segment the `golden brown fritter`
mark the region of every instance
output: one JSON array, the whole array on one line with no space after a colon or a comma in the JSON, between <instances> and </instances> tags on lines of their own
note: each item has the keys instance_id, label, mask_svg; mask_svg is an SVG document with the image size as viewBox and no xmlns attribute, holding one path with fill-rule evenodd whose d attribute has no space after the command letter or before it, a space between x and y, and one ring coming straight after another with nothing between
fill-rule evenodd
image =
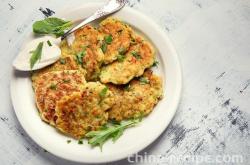
<instances>
[{"instance_id":1,"label":"golden brown fritter","mask_svg":"<svg viewBox=\"0 0 250 165\"><path fill-rule=\"evenodd\" d=\"M40 113L41 118L45 121L53 125L56 119L55 114L55 110L56 102L60 100L63 96L65 96L69 95L74 92L80 92L83 87L83 86L86 82L83 75L80 71L76 70L66 70L64 71L53 71L42 74L36 81L35 92L36 99L36 103Z\"/></svg>"},{"instance_id":2,"label":"golden brown fritter","mask_svg":"<svg viewBox=\"0 0 250 165\"><path fill-rule=\"evenodd\" d=\"M113 63L103 67L100 76L100 81L103 83L124 84L128 83L129 81L135 77L138 77L142 75L145 69L151 67L154 62L155 58L155 53L153 48L150 44L150 43L144 40L139 36L137 36L135 40L135 43L131 46L129 50L123 58L122 60L113 62Z\"/></svg>"},{"instance_id":3,"label":"golden brown fritter","mask_svg":"<svg viewBox=\"0 0 250 165\"><path fill-rule=\"evenodd\" d=\"M93 130L97 130L101 126L107 122L108 118L108 113L106 112L114 103L114 98L112 92L104 85L100 83L96 82L88 82L84 87L82 91L71 94L73 95L66 96L59 101L56 106L56 116L58 117L56 121L56 126L60 131L73 137L78 139L83 137L87 132Z\"/></svg>"},{"instance_id":4,"label":"golden brown fritter","mask_svg":"<svg viewBox=\"0 0 250 165\"><path fill-rule=\"evenodd\" d=\"M100 68L103 61L104 56L102 51L99 45L98 46L99 42L100 35L98 31L93 27L89 25L85 26L74 33L75 35L75 39L71 46L68 46L67 42L65 41L61 44L62 56L70 56L74 57L77 63L85 69L87 73L85 77L87 81L92 81L97 79L99 75L100 71Z\"/></svg>"},{"instance_id":5,"label":"golden brown fritter","mask_svg":"<svg viewBox=\"0 0 250 165\"><path fill-rule=\"evenodd\" d=\"M155 75L153 75L151 70L147 70L143 75L143 76L138 79L135 79L130 82L127 86L123 87L110 84L108 85L110 90L114 93L115 97L115 103L111 109L109 111L109 119L120 121L124 119L134 118L147 115L152 111L154 107L162 97L162 82L161 78Z\"/></svg>"},{"instance_id":6,"label":"golden brown fritter","mask_svg":"<svg viewBox=\"0 0 250 165\"><path fill-rule=\"evenodd\" d=\"M36 83L39 78L41 78L41 74L42 75L48 72L52 71L56 71L71 70L80 70L84 77L86 75L86 71L79 66L76 62L74 58L70 56L66 56L68 57L62 57L55 63L47 67L33 72L32 75L31 79L32 79L33 88L37 87L36 86Z\"/></svg>"},{"instance_id":7,"label":"golden brown fritter","mask_svg":"<svg viewBox=\"0 0 250 165\"><path fill-rule=\"evenodd\" d=\"M112 62L117 59L119 55L122 55L126 53L129 48L132 38L133 32L130 26L117 19L112 18L108 18L106 19L100 23L100 27L99 29L100 31L103 35L102 45L101 46L104 53L104 63L107 64Z\"/></svg>"}]
</instances>

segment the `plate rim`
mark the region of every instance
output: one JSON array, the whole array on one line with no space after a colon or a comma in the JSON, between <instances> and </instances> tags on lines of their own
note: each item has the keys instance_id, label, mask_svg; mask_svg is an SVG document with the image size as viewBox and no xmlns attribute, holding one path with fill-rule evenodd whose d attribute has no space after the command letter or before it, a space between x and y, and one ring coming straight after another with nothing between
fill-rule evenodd
<instances>
[{"instance_id":1,"label":"plate rim","mask_svg":"<svg viewBox=\"0 0 250 165\"><path fill-rule=\"evenodd\" d=\"M165 130L166 130L169 124L173 119L179 104L181 98L182 84L182 72L181 63L178 55L170 39L160 26L158 25L152 20L140 12L136 11L136 10L126 6L123 10L127 10L130 12L135 13L141 17L147 22L151 22L149 23L154 26L157 30L161 34L168 45L169 49L171 49L172 55L176 63L178 75L177 73L177 79L179 83L180 84L176 86L175 103L173 104L171 116L169 121L167 121L165 125L161 129L158 134L153 137L151 141L148 142L132 153L128 153L114 157L106 159L107 160L97 161L99 160L92 161L81 159L74 159L69 156L62 156L61 154L57 153L54 152L47 148L47 147L40 139L39 141L39 137L34 136L30 133L29 129L26 125L25 121L22 119L21 115L18 111L17 103L17 99L15 95L14 85L15 83L15 70L16 69L12 68L12 73L10 83L10 92L12 105L18 120L22 127L30 138L37 144L41 147L47 150L52 154L63 159L69 160L74 162L87 163L99 163L112 162L120 160L125 158L132 154L137 153L141 151L147 147L160 137L164 131ZM78 9L85 8L90 6L94 6L104 4L102 3L95 3L91 2L93 3L88 3L82 4L78 6L65 8L61 8L61 10L59 10L55 16L62 14L63 11L71 12ZM25 40L24 38L23 45L27 40L28 37L31 33L27 33L25 37L27 37Z\"/></svg>"}]
</instances>

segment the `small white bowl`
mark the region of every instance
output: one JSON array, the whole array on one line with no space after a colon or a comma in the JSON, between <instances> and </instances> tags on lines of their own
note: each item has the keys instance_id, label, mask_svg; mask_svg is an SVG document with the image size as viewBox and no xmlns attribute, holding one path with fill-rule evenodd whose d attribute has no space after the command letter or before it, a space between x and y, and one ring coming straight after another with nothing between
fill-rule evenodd
<instances>
[{"instance_id":1,"label":"small white bowl","mask_svg":"<svg viewBox=\"0 0 250 165\"><path fill-rule=\"evenodd\" d=\"M141 122L138 126L127 129L121 137L114 144L111 140L104 144L102 152L98 147L92 149L85 140L83 145L79 145L75 140L68 144L66 140L71 139L63 135L47 124L40 119L37 109L35 105L34 95L30 78L28 73L13 71L13 75L11 81L11 96L16 115L22 126L29 136L39 145L51 153L62 158L78 162L91 163L99 163L120 160L140 151L157 139L166 128L175 114L180 98L181 93L182 79L181 69L179 60L175 50L165 32L161 29L152 21L147 17L131 8L126 7L112 16L120 19L128 23L140 33L146 36L154 45L157 50L157 58L159 62L158 67L154 69L155 73L159 75L163 78L164 86L164 97L157 105L152 113ZM76 8L67 9L56 15L56 17L64 18L68 20L76 20L84 18L93 13L96 9L103 4L98 3L93 3L89 4L85 4ZM29 41L34 38L31 31L27 41Z\"/></svg>"}]
</instances>

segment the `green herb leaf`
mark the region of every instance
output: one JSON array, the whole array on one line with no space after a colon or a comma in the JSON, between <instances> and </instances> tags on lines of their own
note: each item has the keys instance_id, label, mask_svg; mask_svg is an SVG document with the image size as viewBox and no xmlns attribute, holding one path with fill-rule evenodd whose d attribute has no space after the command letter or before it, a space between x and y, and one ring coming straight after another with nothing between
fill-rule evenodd
<instances>
[{"instance_id":1,"label":"green herb leaf","mask_svg":"<svg viewBox=\"0 0 250 165\"><path fill-rule=\"evenodd\" d=\"M37 34L53 34L57 36L55 37L58 37L64 34L64 30L68 29L72 26L72 22L71 21L67 21L54 17L50 17L43 20L37 21L33 24L33 32Z\"/></svg>"},{"instance_id":2,"label":"green herb leaf","mask_svg":"<svg viewBox=\"0 0 250 165\"><path fill-rule=\"evenodd\" d=\"M69 83L70 81L70 79L63 79L64 84L65 83Z\"/></svg>"},{"instance_id":3,"label":"green herb leaf","mask_svg":"<svg viewBox=\"0 0 250 165\"><path fill-rule=\"evenodd\" d=\"M62 58L59 60L60 64L66 64L66 60L63 58Z\"/></svg>"},{"instance_id":4,"label":"green herb leaf","mask_svg":"<svg viewBox=\"0 0 250 165\"><path fill-rule=\"evenodd\" d=\"M43 42L40 42L35 50L32 51L32 56L30 58L30 68L32 69L37 61L41 59L43 44Z\"/></svg>"},{"instance_id":5,"label":"green herb leaf","mask_svg":"<svg viewBox=\"0 0 250 165\"><path fill-rule=\"evenodd\" d=\"M135 51L132 51L131 54L137 59L141 59L141 57L139 53Z\"/></svg>"},{"instance_id":6,"label":"green herb leaf","mask_svg":"<svg viewBox=\"0 0 250 165\"><path fill-rule=\"evenodd\" d=\"M118 50L119 54L124 55L126 53L126 49L124 47L120 47Z\"/></svg>"},{"instance_id":7,"label":"green herb leaf","mask_svg":"<svg viewBox=\"0 0 250 165\"><path fill-rule=\"evenodd\" d=\"M141 84L149 84L149 79L146 77L142 77L139 79L140 83Z\"/></svg>"},{"instance_id":8,"label":"green herb leaf","mask_svg":"<svg viewBox=\"0 0 250 165\"><path fill-rule=\"evenodd\" d=\"M107 44L111 44L111 43L113 39L111 35L107 35L109 36L105 36L104 39Z\"/></svg>"},{"instance_id":9,"label":"green herb leaf","mask_svg":"<svg viewBox=\"0 0 250 165\"><path fill-rule=\"evenodd\" d=\"M51 84L50 87L50 89L55 90L56 90L57 86L56 84Z\"/></svg>"},{"instance_id":10,"label":"green herb leaf","mask_svg":"<svg viewBox=\"0 0 250 165\"><path fill-rule=\"evenodd\" d=\"M79 139L78 142L78 144L83 144L83 140L81 139Z\"/></svg>"},{"instance_id":11,"label":"green herb leaf","mask_svg":"<svg viewBox=\"0 0 250 165\"><path fill-rule=\"evenodd\" d=\"M89 132L85 135L88 139L89 137L88 142L92 147L97 146L101 147L102 150L102 146L108 139L112 138L113 141L116 141L123 133L126 128L136 125L138 122L139 124L139 119L133 119L131 120L123 121L118 124L111 124L110 122L110 125L104 129L97 131L91 131Z\"/></svg>"},{"instance_id":12,"label":"green herb leaf","mask_svg":"<svg viewBox=\"0 0 250 165\"><path fill-rule=\"evenodd\" d=\"M51 48L52 45L50 41L48 40L47 39L47 43Z\"/></svg>"},{"instance_id":13,"label":"green herb leaf","mask_svg":"<svg viewBox=\"0 0 250 165\"><path fill-rule=\"evenodd\" d=\"M119 54L117 57L118 62L123 62L125 58L125 55L123 55Z\"/></svg>"},{"instance_id":14,"label":"green herb leaf","mask_svg":"<svg viewBox=\"0 0 250 165\"><path fill-rule=\"evenodd\" d=\"M107 45L106 42L103 42L101 46L102 52L105 53L106 53L107 49Z\"/></svg>"},{"instance_id":15,"label":"green herb leaf","mask_svg":"<svg viewBox=\"0 0 250 165\"><path fill-rule=\"evenodd\" d=\"M83 58L86 54L86 48L84 47L82 51L76 54L76 57L77 63L82 65L83 63Z\"/></svg>"},{"instance_id":16,"label":"green herb leaf","mask_svg":"<svg viewBox=\"0 0 250 165\"><path fill-rule=\"evenodd\" d=\"M67 140L68 145L70 142L71 144L71 140Z\"/></svg>"},{"instance_id":17,"label":"green herb leaf","mask_svg":"<svg viewBox=\"0 0 250 165\"><path fill-rule=\"evenodd\" d=\"M103 98L104 98L108 90L108 87L104 87L100 93L99 94L100 97Z\"/></svg>"},{"instance_id":18,"label":"green herb leaf","mask_svg":"<svg viewBox=\"0 0 250 165\"><path fill-rule=\"evenodd\" d=\"M152 66L155 67L157 67L159 63L159 62L155 60Z\"/></svg>"},{"instance_id":19,"label":"green herb leaf","mask_svg":"<svg viewBox=\"0 0 250 165\"><path fill-rule=\"evenodd\" d=\"M128 85L127 85L124 87L125 91L129 91L131 87L129 83Z\"/></svg>"}]
</instances>

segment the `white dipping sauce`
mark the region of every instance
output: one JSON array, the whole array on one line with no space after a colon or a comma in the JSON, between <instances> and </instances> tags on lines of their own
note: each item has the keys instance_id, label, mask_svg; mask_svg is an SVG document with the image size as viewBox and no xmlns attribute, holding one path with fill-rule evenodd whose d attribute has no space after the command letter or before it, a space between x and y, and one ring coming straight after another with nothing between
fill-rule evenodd
<instances>
[{"instance_id":1,"label":"white dipping sauce","mask_svg":"<svg viewBox=\"0 0 250 165\"><path fill-rule=\"evenodd\" d=\"M13 67L18 70L24 71L28 71L40 69L45 67L53 63L54 63L60 58L61 52L60 47L59 49L60 38L57 39L50 36L44 36L33 40L26 45L25 46L20 52L13 62ZM37 50L36 49L37 47L40 42L43 42L43 46L42 50L41 59L36 62L32 69L31 70L30 63L30 58L32 55L31 51ZM48 40L51 44L51 47L47 42Z\"/></svg>"}]
</instances>

